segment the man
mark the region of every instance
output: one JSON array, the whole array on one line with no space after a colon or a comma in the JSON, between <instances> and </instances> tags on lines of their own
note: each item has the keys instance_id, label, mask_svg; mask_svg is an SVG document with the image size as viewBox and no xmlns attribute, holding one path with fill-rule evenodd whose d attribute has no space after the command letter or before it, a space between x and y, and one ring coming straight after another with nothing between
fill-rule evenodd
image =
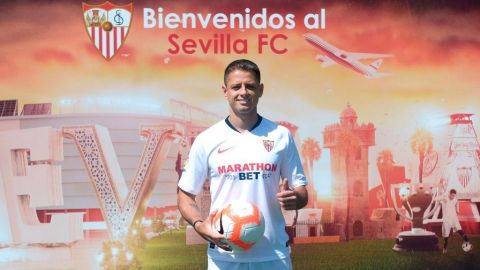
<instances>
[{"instance_id":1,"label":"man","mask_svg":"<svg viewBox=\"0 0 480 270\"><path fill-rule=\"evenodd\" d=\"M305 186L307 184L296 147L288 129L262 117L257 112L257 105L265 87L261 84L259 67L254 63L243 59L230 63L225 70L224 77L223 94L230 107L228 117L198 135L190 150L188 164L179 182L178 206L182 215L202 237L210 242L208 250L208 269L292 269L288 245L288 236L285 231L285 222L280 208L287 210L300 209L306 205L308 196ZM232 251L222 234L212 228L212 220L217 211L233 200L249 201L258 207L265 219L265 235L251 248L245 251ZM212 199L210 216L202 220L195 198L207 178L210 180L210 188Z\"/></svg>"},{"instance_id":2,"label":"man","mask_svg":"<svg viewBox=\"0 0 480 270\"><path fill-rule=\"evenodd\" d=\"M460 225L457 213L458 201L456 198L456 193L457 193L455 189L451 189L448 196L444 196L443 198L440 198L441 201L443 217L442 232L444 238L444 242L443 253L447 253L447 249L450 232L453 229L454 234L456 232L462 237L465 242L468 242L468 238L463 231Z\"/></svg>"}]
</instances>

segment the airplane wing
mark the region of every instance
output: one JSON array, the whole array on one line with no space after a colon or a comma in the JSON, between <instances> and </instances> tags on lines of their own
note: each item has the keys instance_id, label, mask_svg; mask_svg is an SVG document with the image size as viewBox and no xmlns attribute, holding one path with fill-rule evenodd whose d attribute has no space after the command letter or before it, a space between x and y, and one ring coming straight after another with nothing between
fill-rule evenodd
<instances>
[{"instance_id":1,"label":"airplane wing","mask_svg":"<svg viewBox=\"0 0 480 270\"><path fill-rule=\"evenodd\" d=\"M363 59L382 58L393 57L393 55L391 54L383 54L367 53L363 53L347 52L348 56L354 59L359 60Z\"/></svg>"},{"instance_id":2,"label":"airplane wing","mask_svg":"<svg viewBox=\"0 0 480 270\"><path fill-rule=\"evenodd\" d=\"M317 55L314 59L320 62L321 62L321 66L324 68L328 67L335 64L337 63L330 58L326 56L321 55Z\"/></svg>"}]
</instances>

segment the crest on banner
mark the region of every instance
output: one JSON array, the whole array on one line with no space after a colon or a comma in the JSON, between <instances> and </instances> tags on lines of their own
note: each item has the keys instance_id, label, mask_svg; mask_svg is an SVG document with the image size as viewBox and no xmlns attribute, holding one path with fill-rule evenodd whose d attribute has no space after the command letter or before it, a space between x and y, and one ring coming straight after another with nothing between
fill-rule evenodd
<instances>
[{"instance_id":1,"label":"crest on banner","mask_svg":"<svg viewBox=\"0 0 480 270\"><path fill-rule=\"evenodd\" d=\"M84 24L91 41L94 46L107 61L113 58L120 49L124 43L130 28L133 9L133 3L125 5L115 5L108 1L99 5L93 5L83 2L82 4Z\"/></svg>"},{"instance_id":2,"label":"crest on banner","mask_svg":"<svg viewBox=\"0 0 480 270\"><path fill-rule=\"evenodd\" d=\"M472 168L470 167L459 167L461 168L457 168L457 174L459 183L465 188L467 188L466 187L470 181L470 180L472 173Z\"/></svg>"}]
</instances>

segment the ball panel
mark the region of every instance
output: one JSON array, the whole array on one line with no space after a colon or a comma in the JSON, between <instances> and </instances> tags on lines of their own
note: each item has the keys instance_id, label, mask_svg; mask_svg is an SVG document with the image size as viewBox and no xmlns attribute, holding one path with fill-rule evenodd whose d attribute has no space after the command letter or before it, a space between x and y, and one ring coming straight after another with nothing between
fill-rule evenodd
<instances>
[{"instance_id":1,"label":"ball panel","mask_svg":"<svg viewBox=\"0 0 480 270\"><path fill-rule=\"evenodd\" d=\"M224 230L223 234L226 239L227 239L231 238L235 228L236 223L227 216L223 216L222 219L223 230Z\"/></svg>"},{"instance_id":2,"label":"ball panel","mask_svg":"<svg viewBox=\"0 0 480 270\"><path fill-rule=\"evenodd\" d=\"M259 225L257 224L244 224L242 227L240 239L244 242L249 243L254 243L256 242L263 236L264 232L264 227L257 226Z\"/></svg>"},{"instance_id":3,"label":"ball panel","mask_svg":"<svg viewBox=\"0 0 480 270\"><path fill-rule=\"evenodd\" d=\"M234 201L228 205L224 210L224 214L229 216L233 219L240 219L244 217L253 215L256 208L255 206L249 203L245 202L238 201Z\"/></svg>"}]
</instances>

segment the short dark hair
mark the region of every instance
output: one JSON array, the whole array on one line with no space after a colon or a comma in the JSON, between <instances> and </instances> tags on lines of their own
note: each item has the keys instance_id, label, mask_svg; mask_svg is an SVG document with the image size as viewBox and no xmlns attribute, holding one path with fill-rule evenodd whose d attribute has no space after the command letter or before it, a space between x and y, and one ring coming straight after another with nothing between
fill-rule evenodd
<instances>
[{"instance_id":1,"label":"short dark hair","mask_svg":"<svg viewBox=\"0 0 480 270\"><path fill-rule=\"evenodd\" d=\"M457 194L457 191L455 189L451 189L450 192L450 194Z\"/></svg>"},{"instance_id":2,"label":"short dark hair","mask_svg":"<svg viewBox=\"0 0 480 270\"><path fill-rule=\"evenodd\" d=\"M245 59L240 59L232 62L227 66L224 72L224 84L226 85L228 75L232 72L236 70L240 70L249 72L253 73L254 76L258 83L260 83L261 79L260 71L257 65L253 62L249 60Z\"/></svg>"}]
</instances>

